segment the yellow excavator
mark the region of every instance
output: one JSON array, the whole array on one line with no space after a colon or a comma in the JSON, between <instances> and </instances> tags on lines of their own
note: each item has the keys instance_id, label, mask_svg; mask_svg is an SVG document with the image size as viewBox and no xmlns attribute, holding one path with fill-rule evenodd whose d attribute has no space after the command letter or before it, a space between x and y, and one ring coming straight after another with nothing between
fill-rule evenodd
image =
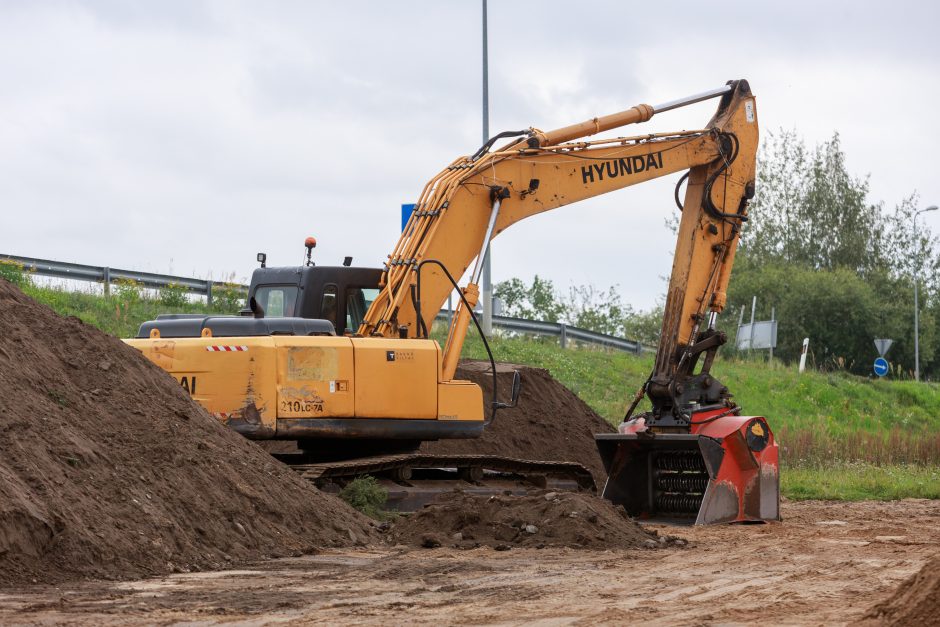
<instances>
[{"instance_id":1,"label":"yellow excavator","mask_svg":"<svg viewBox=\"0 0 940 627\"><path fill-rule=\"evenodd\" d=\"M248 305L240 316L163 316L143 324L131 344L178 379L197 401L234 429L255 440L296 440L303 453L297 471L318 482L340 482L368 473L382 475L402 486L416 481L416 473L451 468L462 482L483 486L495 475L535 478L540 485L594 486L584 466L565 462L513 460L489 456L433 456L413 452L423 440L478 437L500 408L516 404L520 388L517 374L508 403L499 402L494 369L493 397L484 402L480 386L454 378L465 335L475 318L479 279L487 243L506 228L529 216L663 176L685 171L675 190L682 214L654 371L636 395L617 434L597 435L598 450L610 475L602 495L644 519L705 523L779 519L777 446L765 418L742 416L727 388L709 373L717 350L727 339L714 325L722 309L736 248L754 189L758 128L755 100L746 81L738 80L701 94L655 106L646 105L547 132L533 128L496 135L472 155L458 158L426 184L397 244L382 269L353 268L349 257L342 266L316 266L310 256L316 241L308 238L306 264L296 268L266 268L263 256L249 286ZM719 99L716 113L703 129L598 139L589 137L708 99ZM443 304L455 288L460 299L443 348L428 334ZM416 507L427 494L408 493L396 503L401 510ZM651 400L652 410L640 416L631 415L644 395ZM467 286L456 283L474 262ZM678 191L687 179L684 202Z\"/></svg>"}]
</instances>

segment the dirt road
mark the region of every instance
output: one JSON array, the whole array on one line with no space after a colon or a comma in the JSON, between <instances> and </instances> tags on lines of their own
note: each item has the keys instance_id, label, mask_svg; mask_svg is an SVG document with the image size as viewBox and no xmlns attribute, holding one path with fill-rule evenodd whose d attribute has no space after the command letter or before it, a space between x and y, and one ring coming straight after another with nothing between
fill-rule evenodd
<instances>
[{"instance_id":1,"label":"dirt road","mask_svg":"<svg viewBox=\"0 0 940 627\"><path fill-rule=\"evenodd\" d=\"M4 624L214 624L218 623L259 624L355 623L360 624L614 624L681 625L744 624L762 620L772 624L839 624L858 619L871 604L888 596L895 586L940 550L940 501L909 500L900 502L839 504L814 502L784 503L785 523L755 526L661 529L689 540L690 546L617 552L562 549L462 550L444 548L429 550L387 548L331 551L300 558L266 561L244 570L185 574L134 582L94 582L58 588L34 588L0 593L0 621Z\"/></svg>"}]
</instances>

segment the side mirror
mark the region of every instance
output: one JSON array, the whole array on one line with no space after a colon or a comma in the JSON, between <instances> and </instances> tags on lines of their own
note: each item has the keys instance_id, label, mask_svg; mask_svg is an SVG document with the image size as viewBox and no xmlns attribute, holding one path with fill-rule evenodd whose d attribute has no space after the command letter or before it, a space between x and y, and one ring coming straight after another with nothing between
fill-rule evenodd
<instances>
[{"instance_id":1,"label":"side mirror","mask_svg":"<svg viewBox=\"0 0 940 627\"><path fill-rule=\"evenodd\" d=\"M511 400L509 406L511 409L517 406L521 389L521 376L519 371L514 371L514 374L511 392Z\"/></svg>"},{"instance_id":2,"label":"side mirror","mask_svg":"<svg viewBox=\"0 0 940 627\"><path fill-rule=\"evenodd\" d=\"M496 409L516 408L521 390L521 376L519 371L514 371L512 387L511 388L511 399L509 403L496 402Z\"/></svg>"}]
</instances>

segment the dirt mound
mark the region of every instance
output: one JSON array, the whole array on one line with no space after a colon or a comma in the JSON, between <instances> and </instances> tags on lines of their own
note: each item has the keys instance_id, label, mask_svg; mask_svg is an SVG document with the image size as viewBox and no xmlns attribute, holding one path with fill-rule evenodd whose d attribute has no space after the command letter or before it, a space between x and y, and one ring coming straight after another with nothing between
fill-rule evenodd
<instances>
[{"instance_id":1,"label":"dirt mound","mask_svg":"<svg viewBox=\"0 0 940 627\"><path fill-rule=\"evenodd\" d=\"M890 599L871 608L859 625L871 624L912 627L925 627L937 625L940 620L940 554L925 563L921 570L900 585Z\"/></svg>"},{"instance_id":2,"label":"dirt mound","mask_svg":"<svg viewBox=\"0 0 940 627\"><path fill-rule=\"evenodd\" d=\"M369 521L337 500L314 489L252 444L218 423L188 397L175 380L125 344L73 318L64 318L30 299L6 281L0 280L0 467L0 583L52 582L81 577L123 578L224 565L263 556L292 554L327 545L346 545L374 538Z\"/></svg>"},{"instance_id":3,"label":"dirt mound","mask_svg":"<svg viewBox=\"0 0 940 627\"><path fill-rule=\"evenodd\" d=\"M467 548L486 546L503 549L515 546L539 548L553 546L599 549L655 548L677 541L644 529L626 515L623 510L598 497L585 493L536 491L524 496L478 496L457 490L441 495L424 508L394 524L389 533L391 542L427 547L452 546Z\"/></svg>"},{"instance_id":4,"label":"dirt mound","mask_svg":"<svg viewBox=\"0 0 940 627\"><path fill-rule=\"evenodd\" d=\"M610 425L572 392L550 375L546 369L497 363L497 374L501 400L508 400L513 378L512 370L519 370L523 387L517 408L500 410L495 421L486 428L481 438L472 440L443 440L422 444L423 451L443 454L460 454L465 453L488 454L543 461L571 461L580 463L591 470L599 489L603 487L606 476L594 443L594 434L615 431ZM492 391L492 376L489 362L462 361L455 378L474 381L483 388L485 402L489 402Z\"/></svg>"}]
</instances>

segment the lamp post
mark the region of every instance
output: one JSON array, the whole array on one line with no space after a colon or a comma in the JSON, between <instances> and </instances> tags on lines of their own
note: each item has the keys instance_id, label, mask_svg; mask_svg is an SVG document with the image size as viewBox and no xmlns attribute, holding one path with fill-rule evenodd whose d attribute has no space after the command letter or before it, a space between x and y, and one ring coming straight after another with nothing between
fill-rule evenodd
<instances>
[{"instance_id":1,"label":"lamp post","mask_svg":"<svg viewBox=\"0 0 940 627\"><path fill-rule=\"evenodd\" d=\"M489 139L489 108L488 85L488 35L487 12L487 0L482 0L482 94L483 140L484 145ZM490 245L487 241L483 262L482 284L483 332L489 337L492 333L493 296Z\"/></svg>"},{"instance_id":2,"label":"lamp post","mask_svg":"<svg viewBox=\"0 0 940 627\"><path fill-rule=\"evenodd\" d=\"M914 267L914 341L915 347L915 381L920 381L919 360L919 314L918 291L918 268ZM938 206L932 205L916 212L913 217L914 235L916 241L917 233L917 218L920 214L931 211L936 211Z\"/></svg>"}]
</instances>

